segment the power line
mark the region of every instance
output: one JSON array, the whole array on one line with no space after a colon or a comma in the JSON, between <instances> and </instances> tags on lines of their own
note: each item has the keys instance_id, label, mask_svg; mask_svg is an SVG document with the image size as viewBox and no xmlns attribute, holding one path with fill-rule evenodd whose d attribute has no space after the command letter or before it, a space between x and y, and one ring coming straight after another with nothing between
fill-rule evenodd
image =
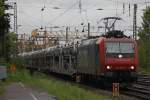
<instances>
[{"instance_id":1,"label":"power line","mask_svg":"<svg viewBox=\"0 0 150 100\"><path fill-rule=\"evenodd\" d=\"M121 13L118 15L121 16L125 14ZM139 9L143 7L144 5L140 7L137 8ZM129 10L125 12L125 13L129 12Z\"/></svg>"},{"instance_id":2,"label":"power line","mask_svg":"<svg viewBox=\"0 0 150 100\"><path fill-rule=\"evenodd\" d=\"M25 15L26 16L30 18L32 18L37 22L39 19L32 16L28 14L24 11L22 11ZM33 26L34 28L34 26L39 27L39 26L29 24L31 25L29 26ZM24 20L23 21L26 23ZM28 18L28 20L29 20L29 19Z\"/></svg>"},{"instance_id":3,"label":"power line","mask_svg":"<svg viewBox=\"0 0 150 100\"><path fill-rule=\"evenodd\" d=\"M57 19L61 17L66 13L72 9L72 8L78 4L78 2L77 2L72 5L62 13L60 14L56 17L50 21L51 24L57 20L55 19Z\"/></svg>"},{"instance_id":4,"label":"power line","mask_svg":"<svg viewBox=\"0 0 150 100\"><path fill-rule=\"evenodd\" d=\"M146 0L143 2L130 2L118 1L118 3L123 4L123 3L126 4L130 4L128 3L133 4L141 4L150 3L150 1L146 1ZM111 0L107 0L105 1L115 2L117 1ZM141 1L142 0L140 0L140 1Z\"/></svg>"}]
</instances>

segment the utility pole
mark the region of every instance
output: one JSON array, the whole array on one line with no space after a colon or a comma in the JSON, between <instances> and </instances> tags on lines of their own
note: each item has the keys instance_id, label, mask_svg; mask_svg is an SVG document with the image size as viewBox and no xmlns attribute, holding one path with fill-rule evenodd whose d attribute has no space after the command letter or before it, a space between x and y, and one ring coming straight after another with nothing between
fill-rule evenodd
<instances>
[{"instance_id":1,"label":"utility pole","mask_svg":"<svg viewBox=\"0 0 150 100\"><path fill-rule=\"evenodd\" d=\"M68 43L68 35L69 27L67 25L66 30L66 43Z\"/></svg>"},{"instance_id":2,"label":"utility pole","mask_svg":"<svg viewBox=\"0 0 150 100\"><path fill-rule=\"evenodd\" d=\"M82 12L82 4L81 0L79 0L79 8L81 14Z\"/></svg>"},{"instance_id":3,"label":"utility pole","mask_svg":"<svg viewBox=\"0 0 150 100\"><path fill-rule=\"evenodd\" d=\"M90 23L88 23L88 38L90 38Z\"/></svg>"},{"instance_id":4,"label":"utility pole","mask_svg":"<svg viewBox=\"0 0 150 100\"><path fill-rule=\"evenodd\" d=\"M15 2L10 2L7 4L11 5L11 8L9 9L13 9L14 13L13 12L14 23L13 24L15 25L13 27L15 28L13 28L15 33L17 34L18 33L18 29L16 28L18 28L17 24L18 26L17 21L17 3Z\"/></svg>"},{"instance_id":5,"label":"utility pole","mask_svg":"<svg viewBox=\"0 0 150 100\"><path fill-rule=\"evenodd\" d=\"M17 4L18 3L14 2L14 31L17 35L18 31L17 20Z\"/></svg>"},{"instance_id":6,"label":"utility pole","mask_svg":"<svg viewBox=\"0 0 150 100\"><path fill-rule=\"evenodd\" d=\"M136 41L137 37L137 4L134 4L134 8L133 21L133 37Z\"/></svg>"}]
</instances>

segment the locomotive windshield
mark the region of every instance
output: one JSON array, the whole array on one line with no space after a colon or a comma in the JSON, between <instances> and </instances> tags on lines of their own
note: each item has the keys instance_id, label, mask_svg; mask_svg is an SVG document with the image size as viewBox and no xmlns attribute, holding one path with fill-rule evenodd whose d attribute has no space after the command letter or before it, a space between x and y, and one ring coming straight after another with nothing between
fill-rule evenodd
<instances>
[{"instance_id":1,"label":"locomotive windshield","mask_svg":"<svg viewBox=\"0 0 150 100\"><path fill-rule=\"evenodd\" d=\"M117 42L110 42L106 43L106 56L109 57L115 56L111 54L124 54L125 55L126 53L126 56L131 56L129 57L133 56L134 52L134 47L133 43L129 43Z\"/></svg>"}]
</instances>

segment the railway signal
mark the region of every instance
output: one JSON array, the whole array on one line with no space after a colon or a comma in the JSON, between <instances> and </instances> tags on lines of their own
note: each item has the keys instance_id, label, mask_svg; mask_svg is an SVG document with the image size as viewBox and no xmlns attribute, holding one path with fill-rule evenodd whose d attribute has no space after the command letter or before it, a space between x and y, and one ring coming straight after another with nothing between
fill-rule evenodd
<instances>
[{"instance_id":1,"label":"railway signal","mask_svg":"<svg viewBox=\"0 0 150 100\"><path fill-rule=\"evenodd\" d=\"M14 64L13 63L10 67L11 72L16 72L16 65Z\"/></svg>"},{"instance_id":2,"label":"railway signal","mask_svg":"<svg viewBox=\"0 0 150 100\"><path fill-rule=\"evenodd\" d=\"M112 84L113 90L113 96L119 96L119 83L114 83Z\"/></svg>"}]
</instances>

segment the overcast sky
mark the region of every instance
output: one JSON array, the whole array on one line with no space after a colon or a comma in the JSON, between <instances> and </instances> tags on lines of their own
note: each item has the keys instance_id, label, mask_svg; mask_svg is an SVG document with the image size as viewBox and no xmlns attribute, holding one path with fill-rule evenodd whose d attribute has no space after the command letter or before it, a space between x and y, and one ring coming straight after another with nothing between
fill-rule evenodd
<instances>
[{"instance_id":1,"label":"overcast sky","mask_svg":"<svg viewBox=\"0 0 150 100\"><path fill-rule=\"evenodd\" d=\"M94 26L98 26L98 23L101 18L111 16L116 16L116 15L123 18L124 20L121 25L119 24L121 26L125 29L132 29L133 11L133 4L136 3L138 4L138 10L137 14L138 20L138 27L141 23L141 18L143 11L142 11L145 7L149 5L149 3L143 3L146 2L150 2L150 0L81 0L81 11L80 13L79 4L79 0L7 0L10 2L16 1L17 2L18 10L18 25L22 25L18 29L18 30L20 34L25 33L30 33L33 29L47 26L47 27L56 26L77 26L81 24L82 22L86 24L89 22ZM129 16L129 2L131 6L131 16ZM123 3L125 3L125 12L123 15ZM96 10L100 8L104 10ZM41 9L44 8L42 12ZM13 24L13 19L11 23ZM60 9L55 9L58 8Z\"/></svg>"}]
</instances>

